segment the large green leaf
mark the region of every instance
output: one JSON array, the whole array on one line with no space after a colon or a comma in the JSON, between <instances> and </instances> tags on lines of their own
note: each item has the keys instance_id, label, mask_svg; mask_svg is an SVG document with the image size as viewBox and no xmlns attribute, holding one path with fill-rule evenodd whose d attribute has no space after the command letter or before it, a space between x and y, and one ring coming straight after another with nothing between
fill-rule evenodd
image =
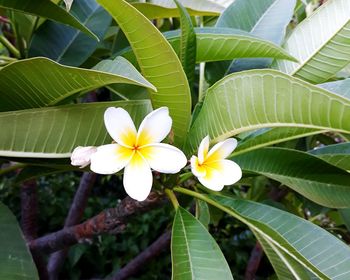
<instances>
[{"instance_id":1,"label":"large green leaf","mask_svg":"<svg viewBox=\"0 0 350 280\"><path fill-rule=\"evenodd\" d=\"M266 0L262 1L248 0L236 0L223 12L216 23L216 27L226 27L244 30L263 39L270 41L278 45L281 44L286 32L286 28L292 18L296 0ZM272 59L239 59L239 60L217 63L215 66L208 63L207 68L208 76L211 82L216 81L228 73L257 68L265 68L272 63Z\"/></svg>"},{"instance_id":2,"label":"large green leaf","mask_svg":"<svg viewBox=\"0 0 350 280\"><path fill-rule=\"evenodd\" d=\"M334 236L323 229L303 219L278 209L265 205L250 201L214 196L210 197L223 205L223 210L240 220L262 236L277 248L292 258L298 263L311 272L319 279L332 279L345 280L349 279L350 271L350 248L344 243ZM308 278L298 278L302 280Z\"/></svg>"},{"instance_id":3,"label":"large green leaf","mask_svg":"<svg viewBox=\"0 0 350 280\"><path fill-rule=\"evenodd\" d=\"M80 65L93 53L98 45L97 41L76 29L50 21L46 21L34 34L29 51L29 56L44 56L54 60L65 65L76 66ZM102 40L111 22L111 18L108 13L93 0L78 0L74 2L71 11L81 22Z\"/></svg>"},{"instance_id":4,"label":"large green leaf","mask_svg":"<svg viewBox=\"0 0 350 280\"><path fill-rule=\"evenodd\" d=\"M280 182L285 185L300 193L304 196L315 202L328 207L339 208L350 208L350 174L310 154L294 150L279 148L264 148L245 153L231 158L245 171L256 173L260 174Z\"/></svg>"},{"instance_id":5,"label":"large green leaf","mask_svg":"<svg viewBox=\"0 0 350 280\"><path fill-rule=\"evenodd\" d=\"M157 88L158 92L150 91L152 103L154 108L158 108L164 106L168 107L173 121L174 141L177 146L182 146L188 131L191 115L191 95L187 79L178 57L170 45L155 26L144 16L128 3L122 0L108 1L110 0L98 0L99 3L111 14L125 34L136 56L142 72L145 77L149 81Z\"/></svg>"},{"instance_id":6,"label":"large green leaf","mask_svg":"<svg viewBox=\"0 0 350 280\"><path fill-rule=\"evenodd\" d=\"M203 225L199 221L183 208L179 207L176 212L172 232L171 250L172 256L172 280L189 280L200 279L204 280L221 279L219 280L233 279L231 273L230 269L219 247Z\"/></svg>"},{"instance_id":7,"label":"large green leaf","mask_svg":"<svg viewBox=\"0 0 350 280\"><path fill-rule=\"evenodd\" d=\"M184 7L176 0L174 0L176 4L180 14L181 33L180 46L180 60L186 74L190 88L192 88L194 80L196 59L196 36L192 22L190 16Z\"/></svg>"},{"instance_id":8,"label":"large green leaf","mask_svg":"<svg viewBox=\"0 0 350 280\"><path fill-rule=\"evenodd\" d=\"M271 57L279 59L286 59L293 60L295 59L278 46L272 43L251 35L246 32L229 28L195 28L195 31L197 40L196 44L197 46L196 61L197 63L202 62L226 60L243 57ZM180 53L180 32L177 30L164 33L164 35L177 53ZM135 63L135 58L130 48L127 48L117 54L123 56L133 63Z\"/></svg>"},{"instance_id":9,"label":"large green leaf","mask_svg":"<svg viewBox=\"0 0 350 280\"><path fill-rule=\"evenodd\" d=\"M347 143L343 143L322 147L309 151L309 153L316 156L329 163L345 170L346 170L350 171L350 144L349 142Z\"/></svg>"},{"instance_id":10,"label":"large green leaf","mask_svg":"<svg viewBox=\"0 0 350 280\"><path fill-rule=\"evenodd\" d=\"M295 260L282 250L275 245L267 237L266 239L264 235L252 230L255 236L263 248L264 251L271 263L279 279L294 280L292 279L299 280L299 279L308 280L312 278L308 274L306 269Z\"/></svg>"},{"instance_id":11,"label":"large green leaf","mask_svg":"<svg viewBox=\"0 0 350 280\"><path fill-rule=\"evenodd\" d=\"M0 70L0 111L18 110L23 109L41 107L54 105L83 91L86 91L106 85L116 83L126 83L144 86L150 88L155 89L128 61L121 57L117 57L114 61L109 60L103 61L92 70L64 66L45 58L35 58L17 61L5 67Z\"/></svg>"},{"instance_id":12,"label":"large green leaf","mask_svg":"<svg viewBox=\"0 0 350 280\"><path fill-rule=\"evenodd\" d=\"M50 1L44 0L0 0L0 7L8 9L22 12L42 17L46 18L71 26L80 30L93 37L98 40L98 37L64 9Z\"/></svg>"},{"instance_id":13,"label":"large green leaf","mask_svg":"<svg viewBox=\"0 0 350 280\"><path fill-rule=\"evenodd\" d=\"M229 75L209 88L201 111L191 128L186 146L187 151L196 150L200 142L206 135L210 136L214 143L228 137L245 131L268 127L299 127L326 130L334 130L349 133L350 129L350 100L277 71L267 70L252 70Z\"/></svg>"},{"instance_id":14,"label":"large green leaf","mask_svg":"<svg viewBox=\"0 0 350 280\"><path fill-rule=\"evenodd\" d=\"M0 202L0 279L5 279L9 280L14 279L40 279L33 261L15 217L7 207Z\"/></svg>"},{"instance_id":15,"label":"large green leaf","mask_svg":"<svg viewBox=\"0 0 350 280\"><path fill-rule=\"evenodd\" d=\"M2 132L0 136L0 156L11 157L54 158L63 158L70 157L70 154L75 147L80 146L100 145L111 142L111 138L108 135L103 122L103 116L104 112L107 108L112 106L125 108L130 114L137 125L147 113L151 111L151 106L149 100L143 101L130 101L110 102L92 103L61 106L0 113L0 125Z\"/></svg>"},{"instance_id":16,"label":"large green leaf","mask_svg":"<svg viewBox=\"0 0 350 280\"><path fill-rule=\"evenodd\" d=\"M240 141L237 148L235 149L234 154L236 155L267 146L287 141L299 138L321 133L326 131L315 129L304 128L290 127L275 127L273 128L263 128L253 132L248 135Z\"/></svg>"},{"instance_id":17,"label":"large green leaf","mask_svg":"<svg viewBox=\"0 0 350 280\"><path fill-rule=\"evenodd\" d=\"M153 1L142 3L132 3L132 5L140 11L145 16L150 19L164 18L175 17L180 17L179 11L176 6L172 0L153 0ZM212 1L208 0L180 0L179 2L185 7L191 16L217 16L222 12L224 8Z\"/></svg>"},{"instance_id":18,"label":"large green leaf","mask_svg":"<svg viewBox=\"0 0 350 280\"><path fill-rule=\"evenodd\" d=\"M310 17L306 19L295 28L284 44L285 49L298 59L299 63L283 61L278 61L276 67L284 72L314 83L321 83L327 80L348 64L350 60L350 1L346 0L332 0L327 2L314 12Z\"/></svg>"}]
</instances>

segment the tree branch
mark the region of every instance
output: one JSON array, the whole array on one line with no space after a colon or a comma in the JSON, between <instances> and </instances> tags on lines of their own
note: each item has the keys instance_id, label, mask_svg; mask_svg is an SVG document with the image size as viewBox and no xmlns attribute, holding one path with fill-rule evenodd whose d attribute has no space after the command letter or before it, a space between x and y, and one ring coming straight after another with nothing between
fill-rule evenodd
<instances>
[{"instance_id":1,"label":"tree branch","mask_svg":"<svg viewBox=\"0 0 350 280\"><path fill-rule=\"evenodd\" d=\"M48 253L54 252L77 243L86 241L92 237L104 233L112 232L121 227L124 227L128 218L137 213L144 212L160 204L165 200L164 196L154 192L151 192L147 199L141 202L133 200L129 197L123 199L119 205L115 208L106 209L100 213L81 224L69 227L28 242L28 246L32 251L36 251Z\"/></svg>"},{"instance_id":2,"label":"tree branch","mask_svg":"<svg viewBox=\"0 0 350 280\"><path fill-rule=\"evenodd\" d=\"M124 267L117 272L112 278L114 280L123 280L127 279L132 276L136 275L139 270L144 267L144 265L152 259L159 255L165 248L169 247L171 238L171 231L169 230L163 234L154 242L142 252L132 260Z\"/></svg>"},{"instance_id":3,"label":"tree branch","mask_svg":"<svg viewBox=\"0 0 350 280\"><path fill-rule=\"evenodd\" d=\"M263 249L258 241L257 240L256 244L251 253L250 260L249 258L248 264L246 268L244 280L254 280L256 277L256 273L258 269L262 258L264 253Z\"/></svg>"},{"instance_id":4,"label":"tree branch","mask_svg":"<svg viewBox=\"0 0 350 280\"><path fill-rule=\"evenodd\" d=\"M76 192L64 225L64 227L72 226L78 224L82 218L88 199L91 189L95 182L97 175L94 173L84 172L81 178L79 186ZM63 265L68 252L68 248L52 253L49 259L47 268L48 268L49 275L50 279L58 279L59 273Z\"/></svg>"}]
</instances>

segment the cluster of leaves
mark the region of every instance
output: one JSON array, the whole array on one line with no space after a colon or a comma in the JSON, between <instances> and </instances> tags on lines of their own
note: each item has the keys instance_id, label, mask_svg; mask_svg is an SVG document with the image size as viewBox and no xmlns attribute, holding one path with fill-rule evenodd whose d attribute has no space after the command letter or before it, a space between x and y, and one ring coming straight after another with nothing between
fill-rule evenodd
<instances>
[{"instance_id":1,"label":"cluster of leaves","mask_svg":"<svg viewBox=\"0 0 350 280\"><path fill-rule=\"evenodd\" d=\"M122 0L74 0L70 12L51 0L20 1L0 0L1 16L0 123L3 132L0 138L0 156L7 162L19 162L22 171L15 180L19 182L46 174L73 170L68 161L71 152L75 146L97 146L112 142L103 126L102 115L106 108L112 106L125 108L137 124L152 109L168 106L173 122L173 142L189 155L195 152L201 140L208 134L214 143L231 136L239 138L239 144L231 158L244 170L244 178L235 186L220 194L207 193L192 179L183 188L185 176L161 181L178 185L172 189L179 194L196 198L196 217L179 206L174 217L172 236L172 279L232 279L230 268L215 241L207 230L207 225L215 223L215 216L209 209L215 207L246 226L260 243L279 278L294 279L349 279L350 250L345 243L347 230L350 189L349 161L350 117L349 71L346 66L350 63L350 2L346 0L329 0L304 19L316 6L316 1L267 0L261 1L246 0L224 1L205 0L197 1L176 1L126 2ZM83 103L84 95L92 91L101 102ZM9 217L4 207L0 217Z\"/></svg>"}]
</instances>

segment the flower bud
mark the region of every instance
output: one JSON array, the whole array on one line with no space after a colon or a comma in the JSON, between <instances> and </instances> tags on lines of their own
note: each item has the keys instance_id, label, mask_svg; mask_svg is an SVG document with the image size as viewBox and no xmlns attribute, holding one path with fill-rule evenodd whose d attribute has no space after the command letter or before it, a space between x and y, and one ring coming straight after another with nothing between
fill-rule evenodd
<instances>
[{"instance_id":1,"label":"flower bud","mask_svg":"<svg viewBox=\"0 0 350 280\"><path fill-rule=\"evenodd\" d=\"M71 164L74 166L78 166L81 168L83 168L90 164L90 159L92 154L94 154L97 150L97 148L93 146L81 147L83 146L79 146L75 148L71 156Z\"/></svg>"}]
</instances>

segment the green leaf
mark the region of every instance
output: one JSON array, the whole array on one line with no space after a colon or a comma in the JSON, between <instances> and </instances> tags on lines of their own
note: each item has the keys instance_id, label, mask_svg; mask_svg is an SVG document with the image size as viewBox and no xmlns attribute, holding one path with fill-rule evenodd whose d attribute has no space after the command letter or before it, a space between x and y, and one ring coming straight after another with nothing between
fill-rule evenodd
<instances>
[{"instance_id":1,"label":"green leaf","mask_svg":"<svg viewBox=\"0 0 350 280\"><path fill-rule=\"evenodd\" d=\"M345 280L349 279L350 271L350 250L347 245L323 229L305 220L284 211L265 205L250 201L214 196L209 197L213 199L225 207L225 211L249 226L252 229L257 232L277 248L283 252L312 273L319 279L334 279Z\"/></svg>"},{"instance_id":2,"label":"green leaf","mask_svg":"<svg viewBox=\"0 0 350 280\"><path fill-rule=\"evenodd\" d=\"M180 16L181 31L180 48L180 60L187 77L188 82L191 88L192 88L194 80L196 60L196 35L192 23L190 16L187 12L185 8L176 0L174 0L179 10Z\"/></svg>"},{"instance_id":3,"label":"green leaf","mask_svg":"<svg viewBox=\"0 0 350 280\"><path fill-rule=\"evenodd\" d=\"M247 0L236 0L221 14L216 24L216 27L226 27L244 30L265 40L271 41L277 45L281 44L286 32L286 28L292 18L296 0L267 0L263 1ZM257 68L265 68L272 63L272 59L242 59L233 61L223 62L215 66L214 71L217 73L211 73L211 76L215 75L215 81L223 77L225 74L245 70Z\"/></svg>"},{"instance_id":4,"label":"green leaf","mask_svg":"<svg viewBox=\"0 0 350 280\"><path fill-rule=\"evenodd\" d=\"M158 92L150 91L153 108L158 108L164 106L168 107L173 121L174 141L177 146L182 146L188 131L191 115L191 95L187 79L180 62L176 54L166 40L154 25L145 17L133 7L123 0L108 1L110 0L97 0L112 16L116 20L128 39L140 66L142 72L146 79L150 82L157 88Z\"/></svg>"},{"instance_id":5,"label":"green leaf","mask_svg":"<svg viewBox=\"0 0 350 280\"><path fill-rule=\"evenodd\" d=\"M289 74L313 83L321 83L327 80L347 65L350 61L350 34L349 30L350 26L350 2L346 0L340 0L336 1L328 1L318 9L309 17L298 25L289 36L284 45L285 49L299 60L299 64L285 61L278 61L276 67L282 71Z\"/></svg>"},{"instance_id":6,"label":"green leaf","mask_svg":"<svg viewBox=\"0 0 350 280\"><path fill-rule=\"evenodd\" d=\"M0 279L39 279L39 277L35 266L22 234L15 217L7 207L0 202L0 272Z\"/></svg>"},{"instance_id":7,"label":"green leaf","mask_svg":"<svg viewBox=\"0 0 350 280\"><path fill-rule=\"evenodd\" d=\"M83 69L65 66L59 64L49 59L43 58L35 58L22 60L10 64L0 70L0 111L16 110L41 107L54 105L67 99L82 91L87 91L110 84L117 83L126 83L144 86L150 88L155 89L128 61L118 56L114 61L108 60L103 61L96 65L94 70Z\"/></svg>"},{"instance_id":8,"label":"green leaf","mask_svg":"<svg viewBox=\"0 0 350 280\"><path fill-rule=\"evenodd\" d=\"M198 279L207 280L218 279L222 280L229 279L233 279L231 273L230 269L218 245L202 224L188 212L184 209L179 207L176 212L172 232L171 250L172 258L172 280L191 280Z\"/></svg>"},{"instance_id":9,"label":"green leaf","mask_svg":"<svg viewBox=\"0 0 350 280\"><path fill-rule=\"evenodd\" d=\"M323 147L322 147L309 151L309 153L333 165L345 170L349 170L350 172L350 143L341 143L339 144L331 145Z\"/></svg>"},{"instance_id":10,"label":"green leaf","mask_svg":"<svg viewBox=\"0 0 350 280\"><path fill-rule=\"evenodd\" d=\"M34 34L29 51L29 57L40 56L44 56L63 64L73 66L79 66L94 52L98 45L97 41L89 37L80 31L76 29L50 21L46 21ZM88 28L102 40L112 20L108 13L93 0L76 0L73 5L71 12Z\"/></svg>"},{"instance_id":11,"label":"green leaf","mask_svg":"<svg viewBox=\"0 0 350 280\"><path fill-rule=\"evenodd\" d=\"M275 245L269 239L264 237L264 235L260 234L256 231L252 230L257 239L263 248L264 251L271 263L279 279L296 279L296 280L300 279L307 280L312 278L308 274L306 269L295 260L282 250Z\"/></svg>"},{"instance_id":12,"label":"green leaf","mask_svg":"<svg viewBox=\"0 0 350 280\"><path fill-rule=\"evenodd\" d=\"M48 175L55 174L63 172L66 172L70 170L74 170L78 169L76 167L67 165L67 168L63 168L63 167L59 169L57 168L45 166L28 166L24 167L16 177L15 181L17 184L25 181Z\"/></svg>"},{"instance_id":13,"label":"green leaf","mask_svg":"<svg viewBox=\"0 0 350 280\"><path fill-rule=\"evenodd\" d=\"M286 127L276 127L274 128L265 128L259 129L250 133L239 142L238 147L234 151L234 155L240 154L264 147L283 142L304 137L321 133L326 131L315 129L304 128Z\"/></svg>"},{"instance_id":14,"label":"green leaf","mask_svg":"<svg viewBox=\"0 0 350 280\"><path fill-rule=\"evenodd\" d=\"M196 201L196 218L207 228L210 222L210 213L209 208L207 203L199 199L197 200Z\"/></svg>"},{"instance_id":15,"label":"green leaf","mask_svg":"<svg viewBox=\"0 0 350 280\"><path fill-rule=\"evenodd\" d=\"M179 11L174 4L173 0L154 0L149 2L143 3L131 3L137 9L145 16L150 19L168 18L173 17L180 17ZM206 0L180 0L179 3L183 5L188 11L191 16L218 16L222 12L224 8L212 1Z\"/></svg>"},{"instance_id":16,"label":"green leaf","mask_svg":"<svg viewBox=\"0 0 350 280\"><path fill-rule=\"evenodd\" d=\"M346 133L350 132L350 100L344 98L298 79L276 71L275 70L254 70L232 74L226 77L208 89L202 109L190 130L185 148L188 152L196 150L201 140L209 134L213 142L217 142L228 137L247 131L267 127L294 127L327 130L335 130Z\"/></svg>"},{"instance_id":17,"label":"green leaf","mask_svg":"<svg viewBox=\"0 0 350 280\"><path fill-rule=\"evenodd\" d=\"M85 33L93 37L98 41L98 37L64 9L50 1L44 0L23 0L19 1L11 0L0 0L0 7L11 10L18 11L42 17L61 23L68 25L80 30Z\"/></svg>"},{"instance_id":18,"label":"green leaf","mask_svg":"<svg viewBox=\"0 0 350 280\"><path fill-rule=\"evenodd\" d=\"M195 31L197 40L196 45L197 45L196 62L198 63L202 62L226 60L243 57L271 57L281 59L287 59L294 60L294 58L287 53L281 48L272 43L253 36L246 32L229 28L209 28L195 28ZM177 53L180 53L180 30L163 33L164 35ZM135 58L130 48L126 48L117 54L127 58L130 62L135 63Z\"/></svg>"},{"instance_id":19,"label":"green leaf","mask_svg":"<svg viewBox=\"0 0 350 280\"><path fill-rule=\"evenodd\" d=\"M310 154L294 150L279 148L263 148L230 158L235 161L244 171L257 173L280 182L313 201L324 206L334 208L350 208L350 174Z\"/></svg>"},{"instance_id":20,"label":"green leaf","mask_svg":"<svg viewBox=\"0 0 350 280\"><path fill-rule=\"evenodd\" d=\"M151 103L147 100L143 101L130 101L108 102L92 103L61 106L0 113L0 125L2 132L0 135L0 156L11 157L54 158L65 158L69 157L73 149L78 146L97 146L111 142L111 139L107 133L103 121L103 117L104 111L110 106L121 107L128 111L135 122L137 126L145 115L151 111Z\"/></svg>"}]
</instances>

